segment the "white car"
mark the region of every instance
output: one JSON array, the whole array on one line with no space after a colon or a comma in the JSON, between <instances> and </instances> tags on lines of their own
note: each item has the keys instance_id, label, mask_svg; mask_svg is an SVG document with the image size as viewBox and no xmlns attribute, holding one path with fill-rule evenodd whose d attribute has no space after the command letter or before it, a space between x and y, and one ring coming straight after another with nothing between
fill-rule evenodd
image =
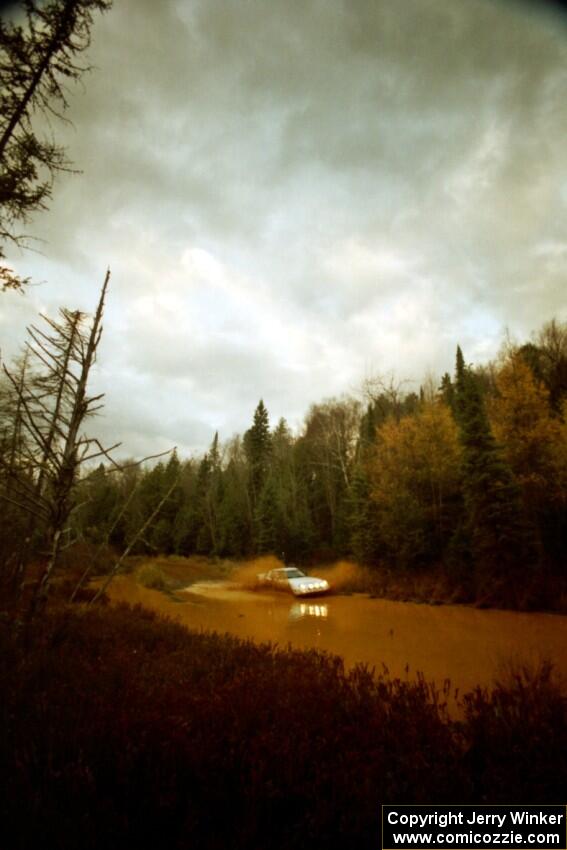
<instances>
[{"instance_id":1,"label":"white car","mask_svg":"<svg viewBox=\"0 0 567 850\"><path fill-rule=\"evenodd\" d=\"M281 568L274 569L267 573L257 575L258 581L262 584L271 586L277 589L290 590L296 596L301 597L314 594L324 593L328 591L330 586L326 580L310 576L308 576L300 570L294 567Z\"/></svg>"}]
</instances>

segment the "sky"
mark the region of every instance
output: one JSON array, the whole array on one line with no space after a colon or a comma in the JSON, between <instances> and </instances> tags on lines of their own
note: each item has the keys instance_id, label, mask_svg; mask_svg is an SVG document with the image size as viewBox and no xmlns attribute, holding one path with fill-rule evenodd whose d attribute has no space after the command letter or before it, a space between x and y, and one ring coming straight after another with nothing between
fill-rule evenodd
<instances>
[{"instance_id":1,"label":"sky","mask_svg":"<svg viewBox=\"0 0 567 850\"><path fill-rule=\"evenodd\" d=\"M365 377L394 375L416 387L427 376L452 371L457 343L468 362L482 363L497 355L505 332L522 342L552 317L567 321L567 18L552 4L497 0L146 0L116 0L111 11L97 18L87 59L93 68L69 94L68 123L52 129L80 173L59 175L49 210L36 215L28 227L32 251L7 253L16 270L36 282L24 293L0 294L0 344L6 361L22 347L26 327L41 313L54 317L60 307L93 311L107 266L112 277L93 389L107 394L95 431L107 444L123 441L118 455L141 456L176 446L183 456L205 451L217 430L222 441L249 427L258 399L263 398L273 424L283 415L297 432L311 403L346 393L357 394Z\"/></svg>"}]
</instances>

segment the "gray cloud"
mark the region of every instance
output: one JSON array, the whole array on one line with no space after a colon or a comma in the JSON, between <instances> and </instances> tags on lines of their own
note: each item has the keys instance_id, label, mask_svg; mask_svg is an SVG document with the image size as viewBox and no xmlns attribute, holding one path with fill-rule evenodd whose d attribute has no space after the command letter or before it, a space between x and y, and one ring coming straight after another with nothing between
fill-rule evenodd
<instances>
[{"instance_id":1,"label":"gray cloud","mask_svg":"<svg viewBox=\"0 0 567 850\"><path fill-rule=\"evenodd\" d=\"M60 177L51 210L32 223L43 254L13 258L21 270L48 282L21 301L10 295L0 306L3 347L10 351L32 309L55 310L57 304L91 308L106 264L113 268L113 281L97 380L107 379L106 433L122 429L127 451L149 451L171 440L191 451L207 445L217 427L225 437L249 424L254 403L263 395L274 418L283 414L298 424L310 401L352 389L368 369L395 370L419 381L426 367L438 372L451 368L457 340L475 361L494 355L504 326L522 338L554 314L565 319L567 176L567 25L559 16L506 0L338 0L226 2L222 0L117 0L112 11L96 22L90 59L95 67L71 98L72 126L59 131L82 175Z\"/></svg>"}]
</instances>

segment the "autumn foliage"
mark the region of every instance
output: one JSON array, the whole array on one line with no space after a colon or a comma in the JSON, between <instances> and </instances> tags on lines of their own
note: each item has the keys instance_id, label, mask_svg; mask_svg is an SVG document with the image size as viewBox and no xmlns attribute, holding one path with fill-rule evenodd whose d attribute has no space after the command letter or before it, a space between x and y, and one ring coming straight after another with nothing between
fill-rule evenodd
<instances>
[{"instance_id":1,"label":"autumn foliage","mask_svg":"<svg viewBox=\"0 0 567 850\"><path fill-rule=\"evenodd\" d=\"M543 328L535 342L519 346L508 343L496 361L484 366L469 364L459 348L453 377L446 372L437 388L431 382L419 392L403 392L396 383L370 382L366 388L366 405L348 396L311 405L300 432L294 434L283 419L271 428L267 406L260 400L248 431L223 445L216 433L203 457L182 459L173 451L168 460L143 468L127 463L122 471L103 463L74 480L64 541L76 540L137 555L177 555L239 560L272 555L287 563L317 564L353 559L369 572L365 590L399 596L405 586L409 597L528 609L567 610L567 326L553 321ZM0 388L0 495L8 507L0 522L1 583L12 584L29 521L23 518L13 491L13 478L26 485L30 450L19 430L14 383ZM37 528L24 549L33 560L49 547L48 535Z\"/></svg>"}]
</instances>

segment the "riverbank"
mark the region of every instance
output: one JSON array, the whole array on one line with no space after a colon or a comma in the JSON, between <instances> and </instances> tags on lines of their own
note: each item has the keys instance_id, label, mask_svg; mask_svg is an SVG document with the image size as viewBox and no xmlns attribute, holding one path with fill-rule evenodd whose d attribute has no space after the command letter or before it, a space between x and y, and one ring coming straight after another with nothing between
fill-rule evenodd
<instances>
[{"instance_id":1,"label":"riverbank","mask_svg":"<svg viewBox=\"0 0 567 850\"><path fill-rule=\"evenodd\" d=\"M360 662L380 672L385 668L395 677L414 680L418 673L440 684L449 679L454 689L464 692L478 686L489 687L509 669L537 670L543 662L551 663L567 694L567 618L548 614L476 609L465 605L432 606L370 597L366 594L332 595L299 600L288 593L266 589L247 589L246 583L208 578L174 590L147 587L137 581L139 572L117 577L108 590L109 600L114 604L140 604L191 629L230 634L240 638L309 650L322 650L341 657L348 669ZM451 711L458 710L451 700Z\"/></svg>"},{"instance_id":2,"label":"riverbank","mask_svg":"<svg viewBox=\"0 0 567 850\"><path fill-rule=\"evenodd\" d=\"M361 594L397 601L433 605L466 605L477 608L567 614L567 594L564 586L557 577L549 577L540 588L534 578L531 582L525 579L504 587L496 582L478 589L440 567L414 571L391 570L384 566L369 568L348 560L330 562L303 569L307 572L327 579L334 594ZM161 556L152 557L142 556L129 559L127 567L128 571L135 574L144 586L172 592L198 581L232 580L252 590L257 587L256 574L285 565L277 558L270 555L241 561L201 557Z\"/></svg>"},{"instance_id":3,"label":"riverbank","mask_svg":"<svg viewBox=\"0 0 567 850\"><path fill-rule=\"evenodd\" d=\"M530 678L520 674L489 692L478 689L461 698L464 719L452 722L445 711L446 694L420 680L409 682L369 675L364 669L346 670L340 658L312 651L282 650L226 636L190 631L143 609L115 605L98 607L54 606L34 629L26 646L5 623L0 630L0 686L2 690L0 768L5 788L0 805L3 829L13 850L48 845L64 850L129 847L265 848L376 847L380 802L556 802L567 784L567 715L565 702L545 666Z\"/></svg>"}]
</instances>

